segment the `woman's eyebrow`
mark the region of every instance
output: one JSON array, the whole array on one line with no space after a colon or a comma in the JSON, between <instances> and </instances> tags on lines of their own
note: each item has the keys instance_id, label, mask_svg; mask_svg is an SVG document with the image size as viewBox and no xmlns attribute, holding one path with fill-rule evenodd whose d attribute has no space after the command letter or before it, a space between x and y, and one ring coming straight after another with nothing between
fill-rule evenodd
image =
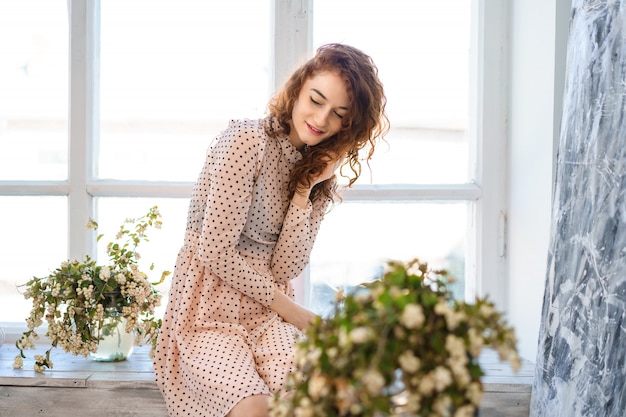
<instances>
[{"instance_id":1,"label":"woman's eyebrow","mask_svg":"<svg viewBox=\"0 0 626 417\"><path fill-rule=\"evenodd\" d=\"M315 88L311 88L311 90L315 92L325 100L327 100L327 99L324 94L323 95L320 91ZM348 108L344 106L339 106L340 109L348 110Z\"/></svg>"}]
</instances>

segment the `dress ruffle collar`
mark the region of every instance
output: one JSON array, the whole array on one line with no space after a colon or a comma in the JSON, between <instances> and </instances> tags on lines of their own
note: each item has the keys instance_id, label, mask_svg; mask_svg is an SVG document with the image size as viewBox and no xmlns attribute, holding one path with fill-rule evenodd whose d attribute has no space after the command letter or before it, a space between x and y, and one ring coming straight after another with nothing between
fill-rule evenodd
<instances>
[{"instance_id":1,"label":"dress ruffle collar","mask_svg":"<svg viewBox=\"0 0 626 417\"><path fill-rule=\"evenodd\" d=\"M284 156L288 162L293 164L302 159L302 153L290 142L287 134L285 134L284 129L280 124L276 118L272 116L268 116L262 121L266 132L271 137L275 137L280 145Z\"/></svg>"}]
</instances>

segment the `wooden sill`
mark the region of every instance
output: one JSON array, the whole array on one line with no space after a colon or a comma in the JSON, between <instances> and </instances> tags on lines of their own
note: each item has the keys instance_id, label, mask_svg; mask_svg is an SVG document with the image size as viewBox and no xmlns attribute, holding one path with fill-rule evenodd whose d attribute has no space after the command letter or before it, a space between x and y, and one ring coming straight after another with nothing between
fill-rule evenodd
<instances>
[{"instance_id":1,"label":"wooden sill","mask_svg":"<svg viewBox=\"0 0 626 417\"><path fill-rule=\"evenodd\" d=\"M120 362L96 362L86 358L65 353L59 349L52 350L51 358L54 364L54 369L39 373L33 370L33 354L42 352L46 346L40 343L37 350L29 350L22 369L12 369L13 359L19 353L12 343L5 343L0 349L0 416L25 417L44 415L51 417L99 417L103 415L167 417L164 402L156 384L148 347L136 347L130 359ZM514 374L508 364L500 362L493 351L485 351L481 358L481 364L486 373L484 378L485 392L481 406L480 417L505 416L509 417L528 416L531 388L534 372L534 364L523 360L519 374Z\"/></svg>"}]
</instances>

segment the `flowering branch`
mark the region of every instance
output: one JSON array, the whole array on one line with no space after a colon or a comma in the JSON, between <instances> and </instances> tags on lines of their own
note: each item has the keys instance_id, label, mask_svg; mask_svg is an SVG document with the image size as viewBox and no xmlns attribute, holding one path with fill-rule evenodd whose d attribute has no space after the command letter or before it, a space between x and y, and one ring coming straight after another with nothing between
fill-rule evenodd
<instances>
[{"instance_id":1,"label":"flowering branch","mask_svg":"<svg viewBox=\"0 0 626 417\"><path fill-rule=\"evenodd\" d=\"M109 243L106 248L109 265L99 265L87 255L82 262L75 260L63 262L58 268L46 277L34 277L25 284L24 298L33 300L30 316L26 320L28 329L16 343L19 353L14 362L14 368L22 368L25 349L34 348L38 335L35 330L46 321L48 325L47 335L51 341L51 347L42 355L35 355L35 370L39 372L54 366L50 358L51 350L60 345L66 352L86 356L97 351L106 307L119 304L121 316L126 320L126 332L136 332L135 344L148 343L155 347L161 321L154 318L155 308L160 305L161 296L155 287L169 275L170 271L164 271L158 282L150 283L145 273L139 270L138 263L140 256L137 250L140 243L149 241L146 232L149 227L161 228L160 213L155 205L143 216L136 219L126 219L120 228L115 241ZM98 224L91 218L86 227L97 231ZM152 263L150 270L155 269ZM98 242L102 235L97 236Z\"/></svg>"},{"instance_id":2,"label":"flowering branch","mask_svg":"<svg viewBox=\"0 0 626 417\"><path fill-rule=\"evenodd\" d=\"M503 360L508 360L516 371L519 365L514 331L486 298L478 298L473 305L454 299L447 287L448 278L446 270L431 270L425 262L415 259L407 263L390 262L382 279L362 286L336 303L334 315L326 320L319 319L307 329L306 338L296 346L296 371L289 376L285 391L273 396L270 408L272 417L361 416L395 415L472 417L480 403L483 388L480 379L484 374L477 361L483 347L488 346L497 350Z\"/></svg>"}]
</instances>

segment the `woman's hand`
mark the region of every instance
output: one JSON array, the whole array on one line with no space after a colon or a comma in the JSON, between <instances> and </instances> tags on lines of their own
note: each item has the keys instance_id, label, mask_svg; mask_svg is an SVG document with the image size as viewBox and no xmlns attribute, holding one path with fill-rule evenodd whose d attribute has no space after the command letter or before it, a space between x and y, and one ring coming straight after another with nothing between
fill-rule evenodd
<instances>
[{"instance_id":1,"label":"woman's hand","mask_svg":"<svg viewBox=\"0 0 626 417\"><path fill-rule=\"evenodd\" d=\"M320 173L318 177L314 178L312 186L322 182L331 178L342 163L343 162L343 158L333 160L329 161L322 172Z\"/></svg>"},{"instance_id":2,"label":"woman's hand","mask_svg":"<svg viewBox=\"0 0 626 417\"><path fill-rule=\"evenodd\" d=\"M303 331L316 319L317 315L296 303L289 297L278 289L275 289L274 299L273 303L268 307L277 313L285 321L295 326L302 331Z\"/></svg>"},{"instance_id":3,"label":"woman's hand","mask_svg":"<svg viewBox=\"0 0 626 417\"><path fill-rule=\"evenodd\" d=\"M312 182L310 188L303 190L297 189L291 201L296 205L302 208L306 208L307 206L311 190L316 185L322 182L331 178L344 160L343 158L337 158L339 159L329 160L324 169L318 176L312 178Z\"/></svg>"}]
</instances>

